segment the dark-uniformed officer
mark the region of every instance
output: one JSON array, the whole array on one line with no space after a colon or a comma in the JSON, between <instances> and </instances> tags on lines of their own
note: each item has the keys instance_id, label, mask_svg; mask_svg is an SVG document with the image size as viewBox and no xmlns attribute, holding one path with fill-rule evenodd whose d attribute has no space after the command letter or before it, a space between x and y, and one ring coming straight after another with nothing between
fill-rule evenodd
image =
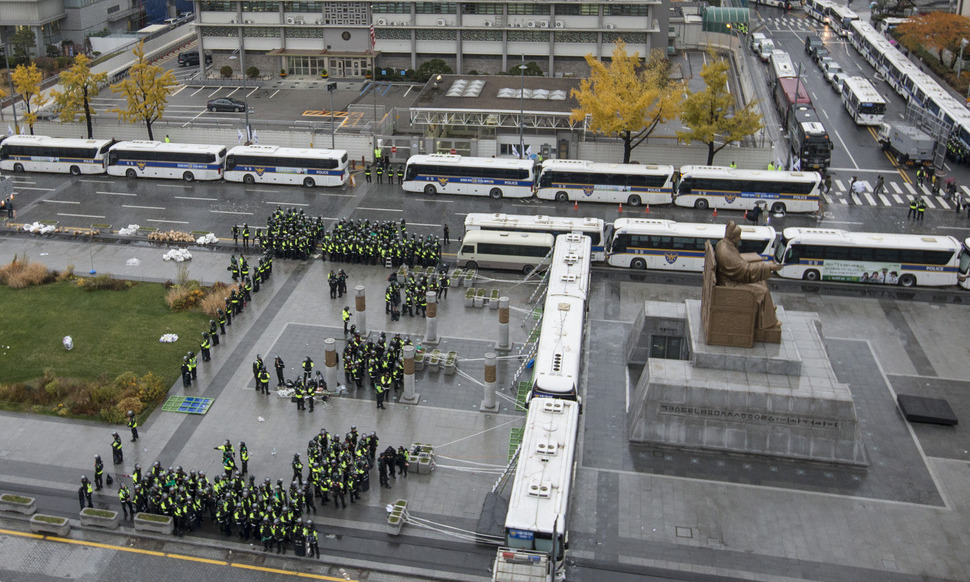
<instances>
[{"instance_id":1,"label":"dark-uniformed officer","mask_svg":"<svg viewBox=\"0 0 970 582\"><path fill-rule=\"evenodd\" d=\"M248 472L248 462L250 457L245 442L240 442L239 447L240 458L242 465L241 474L245 476Z\"/></svg>"},{"instance_id":2,"label":"dark-uniformed officer","mask_svg":"<svg viewBox=\"0 0 970 582\"><path fill-rule=\"evenodd\" d=\"M202 340L200 343L200 350L202 357L203 362L209 362L211 358L210 353L210 343L209 336L208 332L202 332Z\"/></svg>"},{"instance_id":3,"label":"dark-uniformed officer","mask_svg":"<svg viewBox=\"0 0 970 582\"><path fill-rule=\"evenodd\" d=\"M349 330L348 328L350 319L352 315L349 306L345 306L342 312L342 316L344 335L348 334Z\"/></svg>"},{"instance_id":4,"label":"dark-uniformed officer","mask_svg":"<svg viewBox=\"0 0 970 582\"><path fill-rule=\"evenodd\" d=\"M126 485L122 483L119 488L118 496L122 507L125 519L133 518L135 512L130 493Z\"/></svg>"},{"instance_id":5,"label":"dark-uniformed officer","mask_svg":"<svg viewBox=\"0 0 970 582\"><path fill-rule=\"evenodd\" d=\"M209 326L209 334L211 341L213 347L219 345L220 340L218 336L219 334L219 327L215 319L210 319Z\"/></svg>"},{"instance_id":6,"label":"dark-uniformed officer","mask_svg":"<svg viewBox=\"0 0 970 582\"><path fill-rule=\"evenodd\" d=\"M104 466L102 461L100 455L95 455L94 470L94 478L95 490L100 491L103 487L103 480Z\"/></svg>"},{"instance_id":7,"label":"dark-uniformed officer","mask_svg":"<svg viewBox=\"0 0 970 582\"><path fill-rule=\"evenodd\" d=\"M370 164L365 167L364 174L366 183L371 183L372 181L372 177L371 179L372 173Z\"/></svg>"},{"instance_id":8,"label":"dark-uniformed officer","mask_svg":"<svg viewBox=\"0 0 970 582\"><path fill-rule=\"evenodd\" d=\"M276 372L278 382L277 386L279 387L284 385L284 372L285 366L284 362L281 357L277 355L274 361L274 365Z\"/></svg>"},{"instance_id":9,"label":"dark-uniformed officer","mask_svg":"<svg viewBox=\"0 0 970 582\"><path fill-rule=\"evenodd\" d=\"M128 418L127 426L130 428L132 437L131 442L134 442L138 440L139 436L137 426L138 428L138 423L134 411L130 410L127 412Z\"/></svg>"},{"instance_id":10,"label":"dark-uniformed officer","mask_svg":"<svg viewBox=\"0 0 970 582\"><path fill-rule=\"evenodd\" d=\"M119 464L123 463L123 458L122 443L119 434L116 432L112 433L113 439L111 444L113 456L113 464Z\"/></svg>"},{"instance_id":11,"label":"dark-uniformed officer","mask_svg":"<svg viewBox=\"0 0 970 582\"><path fill-rule=\"evenodd\" d=\"M84 509L86 500L87 507L93 507L92 499L93 487L86 476L82 476L81 483L78 495L81 509Z\"/></svg>"}]
</instances>

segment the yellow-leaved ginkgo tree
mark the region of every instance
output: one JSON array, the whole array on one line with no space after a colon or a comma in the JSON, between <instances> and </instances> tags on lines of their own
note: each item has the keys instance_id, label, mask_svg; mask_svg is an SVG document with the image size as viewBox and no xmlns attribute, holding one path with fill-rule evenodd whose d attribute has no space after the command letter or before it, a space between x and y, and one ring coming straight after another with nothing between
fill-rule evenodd
<instances>
[{"instance_id":1,"label":"yellow-leaved ginkgo tree","mask_svg":"<svg viewBox=\"0 0 970 582\"><path fill-rule=\"evenodd\" d=\"M15 91L23 100L26 110L23 121L29 126L30 134L34 134L34 124L37 120L37 111L47 103L48 97L42 93L41 84L43 77L43 73L33 62L28 65L18 65L11 75Z\"/></svg>"},{"instance_id":2,"label":"yellow-leaved ginkgo tree","mask_svg":"<svg viewBox=\"0 0 970 582\"><path fill-rule=\"evenodd\" d=\"M64 122L73 121L78 114L84 112L87 128L87 136L90 140L93 136L92 117L95 113L90 104L90 98L97 96L102 86L107 80L107 73L92 73L90 66L91 60L83 53L76 56L72 67L60 73L60 84L63 90L56 90L52 93L59 110L59 119Z\"/></svg>"},{"instance_id":3,"label":"yellow-leaved ginkgo tree","mask_svg":"<svg viewBox=\"0 0 970 582\"><path fill-rule=\"evenodd\" d=\"M149 140L153 140L152 124L163 117L168 97L177 83L174 73L159 66L150 64L145 60L143 42L139 42L133 51L137 59L130 68L126 78L111 86L112 90L124 94L127 105L123 108L115 108L108 110L118 113L120 119L130 122L145 121Z\"/></svg>"},{"instance_id":4,"label":"yellow-leaved ginkgo tree","mask_svg":"<svg viewBox=\"0 0 970 582\"><path fill-rule=\"evenodd\" d=\"M578 101L580 107L572 110L570 119L574 122L589 118L588 129L620 138L624 145L624 163L629 163L632 150L642 143L660 124L677 117L680 111L679 103L683 94L683 83L669 80L669 62L661 51L653 51L645 63L637 52L628 55L624 41L617 40L610 62L605 63L589 54L585 57L590 69L590 76L582 80L579 88L571 90L571 96Z\"/></svg>"}]
</instances>

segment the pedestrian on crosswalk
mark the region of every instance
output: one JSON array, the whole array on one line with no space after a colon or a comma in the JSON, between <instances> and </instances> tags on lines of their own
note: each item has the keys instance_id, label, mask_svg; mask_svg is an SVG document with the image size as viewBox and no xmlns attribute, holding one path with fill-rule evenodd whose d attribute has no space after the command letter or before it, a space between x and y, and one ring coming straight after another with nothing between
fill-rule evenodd
<instances>
[{"instance_id":1,"label":"pedestrian on crosswalk","mask_svg":"<svg viewBox=\"0 0 970 582\"><path fill-rule=\"evenodd\" d=\"M830 193L832 188L832 179L830 174L826 173L823 184L824 188L826 194Z\"/></svg>"},{"instance_id":2,"label":"pedestrian on crosswalk","mask_svg":"<svg viewBox=\"0 0 970 582\"><path fill-rule=\"evenodd\" d=\"M882 175L877 175L876 185L872 193L877 196L883 192L884 186L884 179Z\"/></svg>"}]
</instances>

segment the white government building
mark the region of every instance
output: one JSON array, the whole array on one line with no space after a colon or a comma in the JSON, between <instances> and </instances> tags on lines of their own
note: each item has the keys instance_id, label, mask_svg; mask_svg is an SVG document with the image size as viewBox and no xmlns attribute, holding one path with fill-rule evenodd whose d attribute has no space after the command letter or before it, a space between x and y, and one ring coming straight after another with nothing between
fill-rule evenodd
<instances>
[{"instance_id":1,"label":"white government building","mask_svg":"<svg viewBox=\"0 0 970 582\"><path fill-rule=\"evenodd\" d=\"M246 67L257 66L264 75L285 70L289 76L318 77L323 69L336 78L363 77L366 70L377 70L416 69L423 63L436 58L442 58L457 74L501 72L534 60L548 76L585 76L588 68L583 57L590 53L600 58L611 54L616 40L622 37L630 52L638 51L645 56L653 49L668 49L670 0L571 2L353 2L196 0L195 4L198 41L201 49L214 55L214 75L222 64L238 65L228 57L243 47ZM374 44L371 39L371 24L374 28Z\"/></svg>"}]
</instances>

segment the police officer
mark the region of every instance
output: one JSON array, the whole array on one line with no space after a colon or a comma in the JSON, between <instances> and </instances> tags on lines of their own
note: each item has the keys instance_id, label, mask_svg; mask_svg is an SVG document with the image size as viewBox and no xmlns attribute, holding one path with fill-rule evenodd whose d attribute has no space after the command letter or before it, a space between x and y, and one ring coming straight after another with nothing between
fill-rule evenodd
<instances>
[{"instance_id":1,"label":"police officer","mask_svg":"<svg viewBox=\"0 0 970 582\"><path fill-rule=\"evenodd\" d=\"M95 490L100 491L103 487L103 478L104 466L102 461L100 455L95 455L94 470L94 476Z\"/></svg>"},{"instance_id":2,"label":"police officer","mask_svg":"<svg viewBox=\"0 0 970 582\"><path fill-rule=\"evenodd\" d=\"M187 354L187 355L191 377L192 381L197 379L197 360L194 352L190 351Z\"/></svg>"},{"instance_id":3,"label":"police officer","mask_svg":"<svg viewBox=\"0 0 970 582\"><path fill-rule=\"evenodd\" d=\"M127 426L130 428L132 437L131 442L137 441L139 437L137 428L138 424L134 411L130 410L127 412L128 418Z\"/></svg>"},{"instance_id":4,"label":"police officer","mask_svg":"<svg viewBox=\"0 0 970 582\"><path fill-rule=\"evenodd\" d=\"M345 335L349 333L349 329L348 328L350 319L352 316L349 306L345 306L342 312L343 329Z\"/></svg>"},{"instance_id":5,"label":"police officer","mask_svg":"<svg viewBox=\"0 0 970 582\"><path fill-rule=\"evenodd\" d=\"M219 334L219 327L215 319L210 319L209 326L209 331L208 331L212 346L216 346L219 345L220 340L218 336Z\"/></svg>"},{"instance_id":6,"label":"police officer","mask_svg":"<svg viewBox=\"0 0 970 582\"><path fill-rule=\"evenodd\" d=\"M118 497L122 507L125 519L133 518L135 512L130 493L126 485L122 483L119 488Z\"/></svg>"},{"instance_id":7,"label":"police officer","mask_svg":"<svg viewBox=\"0 0 970 582\"><path fill-rule=\"evenodd\" d=\"M371 167L368 163L364 171L365 179L366 183L371 183L372 181L372 172Z\"/></svg>"},{"instance_id":8,"label":"police officer","mask_svg":"<svg viewBox=\"0 0 970 582\"><path fill-rule=\"evenodd\" d=\"M301 487L303 486L303 482L302 471L303 465L301 461L298 453L295 453L291 465L293 472L293 480L298 481Z\"/></svg>"},{"instance_id":9,"label":"police officer","mask_svg":"<svg viewBox=\"0 0 970 582\"><path fill-rule=\"evenodd\" d=\"M244 249L248 249L249 245L250 234L250 230L248 226L248 223L244 223L244 226L242 230L242 233Z\"/></svg>"},{"instance_id":10,"label":"police officer","mask_svg":"<svg viewBox=\"0 0 970 582\"><path fill-rule=\"evenodd\" d=\"M269 389L270 375L267 369L264 366L259 373L259 391L263 394L269 395Z\"/></svg>"},{"instance_id":11,"label":"police officer","mask_svg":"<svg viewBox=\"0 0 970 582\"><path fill-rule=\"evenodd\" d=\"M112 433L113 439L111 444L113 456L113 464L119 464L123 463L123 458L122 443L119 434L116 432Z\"/></svg>"},{"instance_id":12,"label":"police officer","mask_svg":"<svg viewBox=\"0 0 970 582\"><path fill-rule=\"evenodd\" d=\"M238 247L239 229L238 224L234 224L232 227L231 231L234 241L234 245Z\"/></svg>"},{"instance_id":13,"label":"police officer","mask_svg":"<svg viewBox=\"0 0 970 582\"><path fill-rule=\"evenodd\" d=\"M918 209L918 201L916 197L913 197L910 201L908 215L907 213L907 218L911 219L915 219L917 217Z\"/></svg>"},{"instance_id":14,"label":"police officer","mask_svg":"<svg viewBox=\"0 0 970 582\"><path fill-rule=\"evenodd\" d=\"M209 362L211 358L210 353L210 343L209 336L208 332L202 332L202 341L200 344L200 349L202 356L203 362Z\"/></svg>"},{"instance_id":15,"label":"police officer","mask_svg":"<svg viewBox=\"0 0 970 582\"><path fill-rule=\"evenodd\" d=\"M926 202L922 196L919 196L917 203L917 220L922 221L924 217L927 206Z\"/></svg>"},{"instance_id":16,"label":"police officer","mask_svg":"<svg viewBox=\"0 0 970 582\"><path fill-rule=\"evenodd\" d=\"M404 172L404 166L400 165L397 170L397 175L398 185L402 185L403 184Z\"/></svg>"},{"instance_id":17,"label":"police officer","mask_svg":"<svg viewBox=\"0 0 970 582\"><path fill-rule=\"evenodd\" d=\"M377 183L383 183L383 178L384 170L382 165L378 164L376 168Z\"/></svg>"},{"instance_id":18,"label":"police officer","mask_svg":"<svg viewBox=\"0 0 970 582\"><path fill-rule=\"evenodd\" d=\"M274 361L274 369L275 367L278 382L277 386L280 387L284 385L284 377L283 372L285 368L285 364L281 357L277 355Z\"/></svg>"},{"instance_id":19,"label":"police officer","mask_svg":"<svg viewBox=\"0 0 970 582\"><path fill-rule=\"evenodd\" d=\"M252 371L254 379L256 383L256 389L259 390L260 388L259 372L264 366L264 364L260 354L258 354L252 365Z\"/></svg>"},{"instance_id":20,"label":"police officer","mask_svg":"<svg viewBox=\"0 0 970 582\"><path fill-rule=\"evenodd\" d=\"M303 382L306 384L311 377L314 363L308 355L302 364L303 372Z\"/></svg>"},{"instance_id":21,"label":"police officer","mask_svg":"<svg viewBox=\"0 0 970 582\"><path fill-rule=\"evenodd\" d=\"M226 331L227 318L226 314L222 309L218 309L217 311L219 330L220 328L220 335L225 335Z\"/></svg>"},{"instance_id":22,"label":"police officer","mask_svg":"<svg viewBox=\"0 0 970 582\"><path fill-rule=\"evenodd\" d=\"M93 507L92 498L93 488L86 476L82 476L81 483L78 496L81 508L83 510L85 506L85 500L88 508Z\"/></svg>"},{"instance_id":23,"label":"police officer","mask_svg":"<svg viewBox=\"0 0 970 582\"><path fill-rule=\"evenodd\" d=\"M241 474L245 476L248 472L248 462L250 457L245 442L239 442L239 448L240 458L242 465Z\"/></svg>"}]
</instances>

